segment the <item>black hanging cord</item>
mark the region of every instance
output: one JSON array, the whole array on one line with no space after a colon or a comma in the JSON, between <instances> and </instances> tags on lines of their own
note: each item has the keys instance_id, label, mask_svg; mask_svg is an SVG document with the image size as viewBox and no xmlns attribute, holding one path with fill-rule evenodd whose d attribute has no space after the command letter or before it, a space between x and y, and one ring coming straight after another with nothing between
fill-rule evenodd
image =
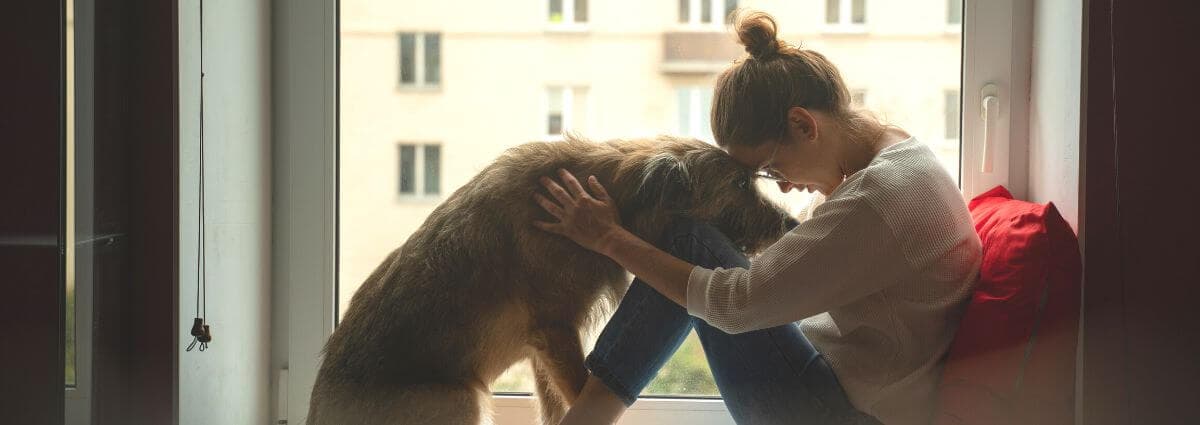
<instances>
[{"instance_id":1,"label":"black hanging cord","mask_svg":"<svg viewBox=\"0 0 1200 425\"><path fill-rule=\"evenodd\" d=\"M199 190L198 213L197 261L197 281L196 313L190 333L195 339L187 346L186 351L192 351L199 343L199 351L206 351L212 338L209 326L206 322L207 295L206 274L205 236L205 198L204 135L204 81L205 77L204 64L204 26L203 22L204 14L203 0L199 0L200 65L199 156Z\"/></svg>"}]
</instances>

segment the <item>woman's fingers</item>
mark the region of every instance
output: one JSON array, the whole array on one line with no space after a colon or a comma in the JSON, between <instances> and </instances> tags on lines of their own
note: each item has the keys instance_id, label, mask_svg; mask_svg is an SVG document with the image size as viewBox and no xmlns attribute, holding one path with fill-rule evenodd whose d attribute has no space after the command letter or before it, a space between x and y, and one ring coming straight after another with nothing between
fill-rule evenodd
<instances>
[{"instance_id":1,"label":"woman's fingers","mask_svg":"<svg viewBox=\"0 0 1200 425\"><path fill-rule=\"evenodd\" d=\"M557 204L544 197L543 195L536 193L534 195L536 201L543 209L556 218L557 218L561 221L565 213L561 207Z\"/></svg>"},{"instance_id":2,"label":"woman's fingers","mask_svg":"<svg viewBox=\"0 0 1200 425\"><path fill-rule=\"evenodd\" d=\"M533 225L541 230L560 235L565 235L561 227L561 224L541 221L534 221Z\"/></svg>"},{"instance_id":3,"label":"woman's fingers","mask_svg":"<svg viewBox=\"0 0 1200 425\"><path fill-rule=\"evenodd\" d=\"M607 202L611 200L606 190L599 182L597 178L593 175L588 178L589 185L595 193L595 197L599 200Z\"/></svg>"},{"instance_id":4,"label":"woman's fingers","mask_svg":"<svg viewBox=\"0 0 1200 425\"><path fill-rule=\"evenodd\" d=\"M552 196L563 206L573 206L576 204L575 199L560 186L550 178L542 176L539 180Z\"/></svg>"},{"instance_id":5,"label":"woman's fingers","mask_svg":"<svg viewBox=\"0 0 1200 425\"><path fill-rule=\"evenodd\" d=\"M580 199L589 198L590 196L580 183L571 173L564 169L559 169L558 171L559 175L567 189L574 198L575 199Z\"/></svg>"}]
</instances>

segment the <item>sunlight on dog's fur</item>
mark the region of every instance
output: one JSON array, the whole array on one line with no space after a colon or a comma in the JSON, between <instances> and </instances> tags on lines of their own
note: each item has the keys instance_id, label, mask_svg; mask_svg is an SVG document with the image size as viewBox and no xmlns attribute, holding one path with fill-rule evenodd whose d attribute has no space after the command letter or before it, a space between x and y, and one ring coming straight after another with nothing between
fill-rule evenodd
<instances>
[{"instance_id":1,"label":"sunlight on dog's fur","mask_svg":"<svg viewBox=\"0 0 1200 425\"><path fill-rule=\"evenodd\" d=\"M323 362L314 386L307 423L313 425L370 424L476 424L490 421L490 384L511 365L528 358L533 366L543 424L556 424L579 393L587 377L579 332L607 317L628 286L628 275L614 261L531 226L534 219L553 221L532 199L535 190L546 194L537 179L564 167L581 180L594 174L615 200L624 226L646 241L658 242L670 221L683 215L715 225L748 253L756 252L783 235L791 219L756 190L752 170L739 164L718 148L696 140L664 138L594 143L574 138L552 143L531 143L512 148L443 202L408 240L385 259L356 292L341 323L325 346Z\"/></svg>"}]
</instances>

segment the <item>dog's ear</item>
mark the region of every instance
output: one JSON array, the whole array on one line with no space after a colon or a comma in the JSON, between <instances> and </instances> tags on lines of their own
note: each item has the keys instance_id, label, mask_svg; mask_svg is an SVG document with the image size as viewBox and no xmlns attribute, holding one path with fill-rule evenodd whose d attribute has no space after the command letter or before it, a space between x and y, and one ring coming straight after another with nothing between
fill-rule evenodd
<instances>
[{"instance_id":1,"label":"dog's ear","mask_svg":"<svg viewBox=\"0 0 1200 425\"><path fill-rule=\"evenodd\" d=\"M691 182L688 168L682 160L669 153L660 153L648 158L642 167L641 174L641 182L634 197L634 201L637 206L644 208L650 207L685 208L691 192Z\"/></svg>"}]
</instances>

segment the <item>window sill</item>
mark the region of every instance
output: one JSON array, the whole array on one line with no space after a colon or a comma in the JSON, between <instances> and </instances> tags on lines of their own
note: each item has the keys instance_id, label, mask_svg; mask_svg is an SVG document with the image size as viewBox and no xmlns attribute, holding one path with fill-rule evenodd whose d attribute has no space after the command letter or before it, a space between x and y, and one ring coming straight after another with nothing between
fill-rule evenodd
<instances>
[{"instance_id":1,"label":"window sill","mask_svg":"<svg viewBox=\"0 0 1200 425\"><path fill-rule=\"evenodd\" d=\"M730 425L734 423L722 400L716 399L645 398L645 396L628 408L617 423L621 425L643 425L669 423L686 423L692 425ZM503 425L536 423L539 414L532 396L516 395L494 395L493 402L496 425Z\"/></svg>"}]
</instances>

